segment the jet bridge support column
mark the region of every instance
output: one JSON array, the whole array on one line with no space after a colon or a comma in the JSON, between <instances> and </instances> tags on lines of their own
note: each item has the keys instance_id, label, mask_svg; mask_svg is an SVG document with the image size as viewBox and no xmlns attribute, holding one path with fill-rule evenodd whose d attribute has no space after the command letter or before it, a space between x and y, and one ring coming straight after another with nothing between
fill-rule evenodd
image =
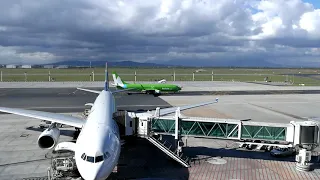
<instances>
[{"instance_id":1,"label":"jet bridge support column","mask_svg":"<svg viewBox=\"0 0 320 180\"><path fill-rule=\"evenodd\" d=\"M318 145L319 147L319 134L320 136L319 128L319 123L315 121L311 121L297 122L291 121L291 124L293 124L295 128L294 129L294 145L298 147L299 149L299 153L296 157L296 169L300 171L310 171L311 169L311 162L310 164L311 158L311 154Z\"/></svg>"},{"instance_id":2,"label":"jet bridge support column","mask_svg":"<svg viewBox=\"0 0 320 180\"><path fill-rule=\"evenodd\" d=\"M238 125L238 140L242 139L241 138L242 130L242 122L240 121Z\"/></svg>"},{"instance_id":3,"label":"jet bridge support column","mask_svg":"<svg viewBox=\"0 0 320 180\"><path fill-rule=\"evenodd\" d=\"M177 150L177 154L181 153L182 151L183 141L182 143L181 136L181 124L180 111L180 107L178 107L175 113L175 142Z\"/></svg>"}]
</instances>

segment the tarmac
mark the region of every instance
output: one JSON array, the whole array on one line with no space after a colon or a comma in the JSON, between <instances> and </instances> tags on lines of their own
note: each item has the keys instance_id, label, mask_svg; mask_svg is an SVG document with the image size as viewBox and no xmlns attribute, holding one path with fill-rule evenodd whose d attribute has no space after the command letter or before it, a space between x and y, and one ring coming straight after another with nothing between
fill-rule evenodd
<instances>
[{"instance_id":1,"label":"tarmac","mask_svg":"<svg viewBox=\"0 0 320 180\"><path fill-rule=\"evenodd\" d=\"M263 180L286 179L320 179L320 170L318 166L312 172L300 172L295 170L295 166L294 157L282 158L273 158L267 152L257 151L249 151L237 149L237 145L232 141L214 139L194 138L187 138L186 146L183 151L192 159L190 168L184 168L179 164L172 160L151 144L142 138L124 145L118 165L109 179L140 179L144 178L183 179L199 179L203 180L212 179L230 179L252 180L259 179ZM1 132L0 136L1 140L0 147L0 180L27 179L46 179L47 169L50 164L50 158L45 158L49 155L48 150L41 150L37 144L37 139L42 129L38 129L39 121L29 118L13 115L0 115L1 119ZM62 132L60 137L60 141L70 141L73 130L72 128L61 128Z\"/></svg>"},{"instance_id":2,"label":"tarmac","mask_svg":"<svg viewBox=\"0 0 320 180\"><path fill-rule=\"evenodd\" d=\"M205 117L237 119L251 119L251 121L260 122L288 123L291 121L295 121L300 120L305 117L320 117L320 113L319 109L320 105L320 94L290 94L286 95L231 95L209 96L161 96L162 99L173 106L179 106L187 104L205 102L219 97L219 102L214 104L199 108L183 111L182 114L188 116L201 117Z\"/></svg>"},{"instance_id":3,"label":"tarmac","mask_svg":"<svg viewBox=\"0 0 320 180\"><path fill-rule=\"evenodd\" d=\"M62 113L73 112L83 112L85 107L85 103L93 103L97 95L98 94L78 90L74 88L26 88L28 89L20 88L2 88L0 91L0 106L16 108L22 108L52 112ZM134 95L128 95L124 94L116 94L115 99L119 110L128 110L132 111L141 110L152 110L156 108L156 106L164 107L168 107L172 106L160 98L149 95L144 95L140 94Z\"/></svg>"},{"instance_id":4,"label":"tarmac","mask_svg":"<svg viewBox=\"0 0 320 180\"><path fill-rule=\"evenodd\" d=\"M282 90L280 91L287 90L295 91L302 90L320 90L320 86L293 86L282 84L281 86L277 83L271 83L267 84L263 83L251 83L243 82L221 81L167 81L167 84L174 84L182 86L182 92L185 91L189 92L196 91L269 91ZM92 82L84 81L74 81L70 82L0 82L0 88L60 88L77 88L75 87L91 88L93 87L102 89L104 82L102 81L96 81ZM136 83L157 83L155 82L141 82L137 81ZM112 86L113 82L110 82L109 85ZM130 83L135 83L133 82L127 82Z\"/></svg>"},{"instance_id":5,"label":"tarmac","mask_svg":"<svg viewBox=\"0 0 320 180\"><path fill-rule=\"evenodd\" d=\"M294 157L282 158L272 158L267 152L239 150L234 141L230 141L215 139L193 138L188 137L184 152L192 159L191 168L183 168L177 163L172 160L151 144L142 139L126 144L122 149L119 165L109 179L132 179L153 178L176 179L222 179L239 179L243 180L252 179L320 179L320 169L317 165L312 172L299 172L295 170ZM155 97L148 95L132 95L120 94L116 96L117 106L126 110L139 110L153 109L158 106L165 107L195 103L212 100L219 96L219 103L181 112L184 116L209 117L243 119L251 118L251 121L288 123L292 120L298 120L302 117L319 116L320 95L314 94L262 95L240 95L164 96ZM0 180L8 179L37 178L45 179L50 161L46 156L49 150L43 150L38 147L37 140L42 130L38 128L39 120L14 115L0 114L1 125L0 130ZM79 116L84 109L84 104L94 100L96 94L78 91L71 87L67 88L42 88L37 86L19 88L27 84L23 83L14 87L7 85L7 88L0 89L0 106L25 108L62 113L77 111L71 115ZM74 128L63 128L59 141L70 141ZM237 89L230 84L230 88ZM236 82L233 86L240 85Z\"/></svg>"},{"instance_id":6,"label":"tarmac","mask_svg":"<svg viewBox=\"0 0 320 180\"><path fill-rule=\"evenodd\" d=\"M38 147L37 140L41 132L37 127L41 122L38 120L14 115L2 114L0 117L1 124L0 129L0 137L1 141L0 146L0 180L10 180L35 177L44 178L47 174L47 168L49 167L51 160L46 157L48 150L43 150ZM62 130L60 138L60 141L69 141L73 131Z\"/></svg>"}]
</instances>

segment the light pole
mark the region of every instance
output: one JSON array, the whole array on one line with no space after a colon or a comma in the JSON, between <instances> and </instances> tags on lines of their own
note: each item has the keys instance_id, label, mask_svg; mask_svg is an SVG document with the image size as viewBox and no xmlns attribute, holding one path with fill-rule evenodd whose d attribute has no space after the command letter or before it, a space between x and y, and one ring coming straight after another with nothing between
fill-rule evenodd
<instances>
[{"instance_id":1,"label":"light pole","mask_svg":"<svg viewBox=\"0 0 320 180\"><path fill-rule=\"evenodd\" d=\"M214 80L214 76L213 71L212 69L212 82Z\"/></svg>"},{"instance_id":2,"label":"light pole","mask_svg":"<svg viewBox=\"0 0 320 180\"><path fill-rule=\"evenodd\" d=\"M136 72L135 70L135 74L134 77L135 75L135 80L134 80L136 83L136 75L137 77Z\"/></svg>"}]
</instances>

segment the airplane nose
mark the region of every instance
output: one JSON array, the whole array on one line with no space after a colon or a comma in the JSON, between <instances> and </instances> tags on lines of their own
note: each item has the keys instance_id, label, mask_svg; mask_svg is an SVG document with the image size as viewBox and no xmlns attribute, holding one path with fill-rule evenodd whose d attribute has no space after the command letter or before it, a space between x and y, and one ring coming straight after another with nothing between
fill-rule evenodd
<instances>
[{"instance_id":1,"label":"airplane nose","mask_svg":"<svg viewBox=\"0 0 320 180\"><path fill-rule=\"evenodd\" d=\"M94 180L105 180L106 179L105 174L101 166L100 167L96 169L95 173L93 174L94 176Z\"/></svg>"},{"instance_id":2,"label":"airplane nose","mask_svg":"<svg viewBox=\"0 0 320 180\"><path fill-rule=\"evenodd\" d=\"M97 167L93 170L88 171L83 177L85 180L105 180L107 177L104 172L102 167L100 166L98 167Z\"/></svg>"}]
</instances>

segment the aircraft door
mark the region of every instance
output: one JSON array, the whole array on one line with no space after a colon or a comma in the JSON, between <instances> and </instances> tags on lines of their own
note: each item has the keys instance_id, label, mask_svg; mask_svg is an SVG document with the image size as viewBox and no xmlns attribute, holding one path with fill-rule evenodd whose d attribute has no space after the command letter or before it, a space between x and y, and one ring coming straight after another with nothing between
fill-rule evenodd
<instances>
[{"instance_id":1,"label":"aircraft door","mask_svg":"<svg viewBox=\"0 0 320 180\"><path fill-rule=\"evenodd\" d=\"M129 116L127 112L126 111L125 118L125 136L129 136L133 135L134 129L134 124L133 119Z\"/></svg>"}]
</instances>

